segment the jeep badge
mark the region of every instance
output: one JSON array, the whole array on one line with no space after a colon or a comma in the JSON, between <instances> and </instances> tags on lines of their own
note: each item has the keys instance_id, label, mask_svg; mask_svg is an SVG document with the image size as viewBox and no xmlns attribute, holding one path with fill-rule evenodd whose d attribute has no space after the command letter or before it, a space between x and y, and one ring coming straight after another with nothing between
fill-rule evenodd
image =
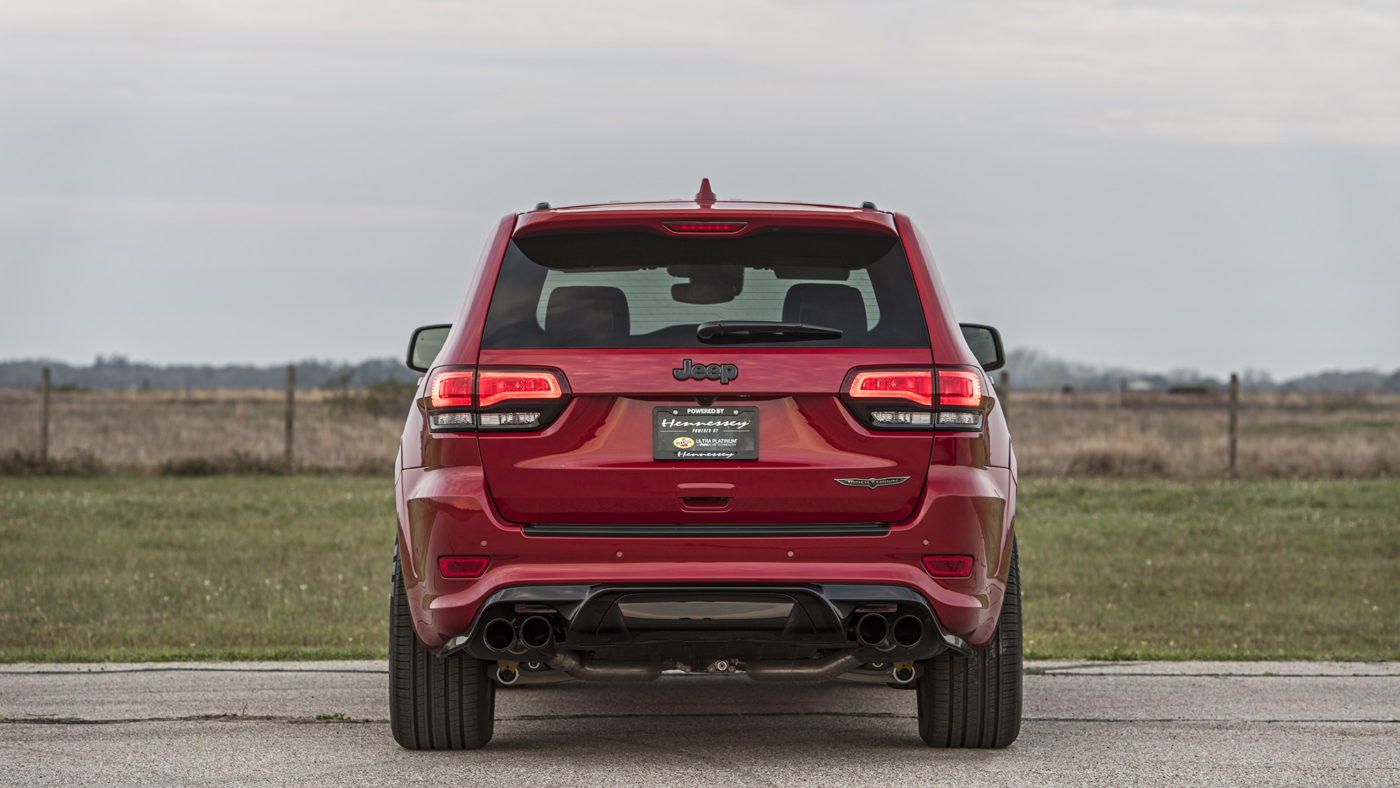
<instances>
[{"instance_id":1,"label":"jeep badge","mask_svg":"<svg viewBox=\"0 0 1400 788\"><path fill-rule=\"evenodd\" d=\"M685 359L682 366L672 370L674 377L678 380L692 379L697 380L718 380L723 384L727 384L738 377L738 369L736 364L694 364L691 359Z\"/></svg>"}]
</instances>

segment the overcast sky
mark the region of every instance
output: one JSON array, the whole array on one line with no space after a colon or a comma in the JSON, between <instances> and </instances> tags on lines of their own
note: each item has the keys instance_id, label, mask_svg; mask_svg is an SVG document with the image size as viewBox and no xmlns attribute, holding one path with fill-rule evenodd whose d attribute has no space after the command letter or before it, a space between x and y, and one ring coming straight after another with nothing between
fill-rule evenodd
<instances>
[{"instance_id":1,"label":"overcast sky","mask_svg":"<svg viewBox=\"0 0 1400 788\"><path fill-rule=\"evenodd\" d=\"M38 357L85 363L102 353L155 362L274 363L307 358L353 360L400 353L413 326L452 319L487 233L500 216L536 204L689 197L706 176L720 197L876 204L910 214L930 240L961 320L997 324L1011 347L1034 347L1069 359L1159 370L1192 366L1213 375L1251 367L1282 377L1327 368L1400 367L1400 9L1394 3L1205 2L705 2L159 2L7 0L0 6L0 359Z\"/></svg>"}]
</instances>

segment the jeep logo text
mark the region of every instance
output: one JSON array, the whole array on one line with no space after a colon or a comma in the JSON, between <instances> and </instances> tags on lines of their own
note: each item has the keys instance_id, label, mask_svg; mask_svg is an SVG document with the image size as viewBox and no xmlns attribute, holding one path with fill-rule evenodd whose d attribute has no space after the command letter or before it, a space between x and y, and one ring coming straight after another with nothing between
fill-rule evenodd
<instances>
[{"instance_id":1,"label":"jeep logo text","mask_svg":"<svg viewBox=\"0 0 1400 788\"><path fill-rule=\"evenodd\" d=\"M678 380L692 379L697 380L718 380L723 384L727 384L738 377L738 369L736 364L694 364L691 359L685 359L681 367L672 370L674 377Z\"/></svg>"}]
</instances>

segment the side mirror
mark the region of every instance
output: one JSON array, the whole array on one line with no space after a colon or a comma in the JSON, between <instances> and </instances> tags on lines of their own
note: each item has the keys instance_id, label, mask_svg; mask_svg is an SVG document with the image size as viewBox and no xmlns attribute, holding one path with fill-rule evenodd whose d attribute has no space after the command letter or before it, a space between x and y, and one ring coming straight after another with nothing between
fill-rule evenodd
<instances>
[{"instance_id":1,"label":"side mirror","mask_svg":"<svg viewBox=\"0 0 1400 788\"><path fill-rule=\"evenodd\" d=\"M1004 367L1006 360L1002 340L998 331L994 327L978 324L960 324L964 339L984 370L989 372Z\"/></svg>"},{"instance_id":2,"label":"side mirror","mask_svg":"<svg viewBox=\"0 0 1400 788\"><path fill-rule=\"evenodd\" d=\"M445 343L451 328L451 324L438 324L418 328L413 332L408 349L406 364L410 369L421 372L426 372L430 367Z\"/></svg>"}]
</instances>

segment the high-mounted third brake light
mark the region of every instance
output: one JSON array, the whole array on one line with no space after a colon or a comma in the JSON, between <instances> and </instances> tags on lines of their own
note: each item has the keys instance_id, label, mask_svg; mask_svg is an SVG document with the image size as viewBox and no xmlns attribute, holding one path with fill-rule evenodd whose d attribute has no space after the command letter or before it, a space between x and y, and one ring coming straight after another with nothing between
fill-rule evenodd
<instances>
[{"instance_id":1,"label":"high-mounted third brake light","mask_svg":"<svg viewBox=\"0 0 1400 788\"><path fill-rule=\"evenodd\" d=\"M673 232L680 233L737 233L746 226L748 222L665 222L664 226Z\"/></svg>"}]
</instances>

